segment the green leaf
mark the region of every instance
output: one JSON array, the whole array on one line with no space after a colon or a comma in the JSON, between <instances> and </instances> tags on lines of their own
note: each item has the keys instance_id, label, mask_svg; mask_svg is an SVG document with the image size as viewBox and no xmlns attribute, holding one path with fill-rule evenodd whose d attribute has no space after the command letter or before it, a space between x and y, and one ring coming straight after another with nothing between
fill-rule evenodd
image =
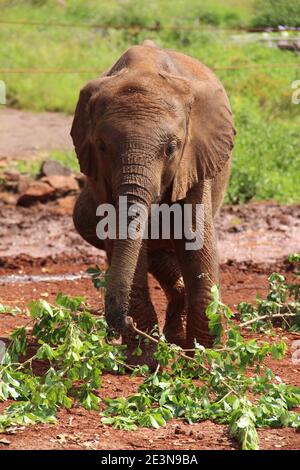
<instances>
[{"instance_id":1,"label":"green leaf","mask_svg":"<svg viewBox=\"0 0 300 470\"><path fill-rule=\"evenodd\" d=\"M140 357L143 353L143 351L139 346L133 351L132 355L135 356Z\"/></svg>"}]
</instances>

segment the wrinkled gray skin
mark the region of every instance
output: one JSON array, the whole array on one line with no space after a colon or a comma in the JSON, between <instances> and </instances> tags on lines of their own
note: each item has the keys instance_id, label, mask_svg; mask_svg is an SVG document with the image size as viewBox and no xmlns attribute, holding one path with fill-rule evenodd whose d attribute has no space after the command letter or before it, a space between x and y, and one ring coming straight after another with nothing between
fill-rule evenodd
<instances>
[{"instance_id":1,"label":"wrinkled gray skin","mask_svg":"<svg viewBox=\"0 0 300 470\"><path fill-rule=\"evenodd\" d=\"M168 340L183 347L192 348L195 340L209 347L213 340L209 333L205 310L210 300L210 287L218 281L218 263L213 219L222 202L229 174L234 132L230 107L225 91L215 75L205 66L196 60L180 53L160 49L147 40L143 45L130 48L103 76L90 82L81 90L71 132L81 170L87 177L86 185L77 201L74 212L75 229L91 244L107 251L110 268L109 284L105 301L105 313L108 324L122 334L123 342L128 345L128 360L132 363L138 359L130 354L137 344L126 321L129 315L141 330L150 331L158 321L149 294L146 273L152 273L165 291L168 301L164 331ZM140 202L148 207L154 202L204 204L204 247L197 251L185 251L185 240L99 240L96 236L96 207L103 202L115 204L119 195L127 196L129 204ZM151 347L146 348L139 362L154 366Z\"/></svg>"}]
</instances>

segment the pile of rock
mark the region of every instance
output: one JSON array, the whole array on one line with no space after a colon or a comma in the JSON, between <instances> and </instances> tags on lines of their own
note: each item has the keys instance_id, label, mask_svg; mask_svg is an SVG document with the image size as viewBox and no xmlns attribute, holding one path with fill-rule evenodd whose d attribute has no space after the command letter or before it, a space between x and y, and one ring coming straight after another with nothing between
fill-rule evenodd
<instances>
[{"instance_id":1,"label":"pile of rock","mask_svg":"<svg viewBox=\"0 0 300 470\"><path fill-rule=\"evenodd\" d=\"M74 173L68 168L64 166L59 162L55 160L47 160L41 166L39 175L34 180L32 177L16 172L4 172L0 177L0 184L1 190L0 195L0 199L6 203L10 204L14 204L27 207L39 202L44 203L53 200L77 194L82 186L84 181L83 176L79 173Z\"/></svg>"},{"instance_id":2,"label":"pile of rock","mask_svg":"<svg viewBox=\"0 0 300 470\"><path fill-rule=\"evenodd\" d=\"M293 51L299 54L300 52L300 41L299 39L294 41L286 40L283 39L283 40L278 41L277 46L279 49L284 50Z\"/></svg>"}]
</instances>

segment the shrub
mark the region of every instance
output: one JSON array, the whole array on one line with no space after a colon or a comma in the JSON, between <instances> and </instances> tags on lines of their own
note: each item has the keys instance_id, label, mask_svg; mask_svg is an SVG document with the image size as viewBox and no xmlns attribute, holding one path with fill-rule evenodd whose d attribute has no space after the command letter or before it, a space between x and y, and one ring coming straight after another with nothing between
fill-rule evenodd
<instances>
[{"instance_id":1,"label":"shrub","mask_svg":"<svg viewBox=\"0 0 300 470\"><path fill-rule=\"evenodd\" d=\"M275 27L279 25L286 25L295 27L300 26L300 4L299 0L256 0L256 13L252 21L253 26L271 26Z\"/></svg>"}]
</instances>

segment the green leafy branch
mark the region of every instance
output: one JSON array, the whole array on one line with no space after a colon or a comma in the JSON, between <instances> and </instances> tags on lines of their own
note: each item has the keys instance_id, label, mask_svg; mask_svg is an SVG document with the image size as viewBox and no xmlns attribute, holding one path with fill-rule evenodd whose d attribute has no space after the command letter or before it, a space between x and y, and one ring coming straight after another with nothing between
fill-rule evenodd
<instances>
[{"instance_id":1,"label":"green leafy branch","mask_svg":"<svg viewBox=\"0 0 300 470\"><path fill-rule=\"evenodd\" d=\"M282 341L270 343L265 341L243 338L242 328L250 328L260 332L270 328L278 318L285 326L294 330L298 323L299 305L294 290L290 290L283 276L276 273L269 277L270 288L266 299L260 299L254 307L249 304L239 305L240 325L229 307L221 302L217 286L212 287L212 300L207 310L210 330L215 338L214 349L206 348L196 342L193 350L185 351L178 347L167 343L163 335L155 331L151 334L141 331L131 322L135 334L142 340L140 344L152 342L156 347L155 357L158 365L154 373L150 373L147 366L134 368L124 364L123 346L115 344L103 318L93 314L82 297L69 297L59 293L54 306L43 300L31 303L29 310L30 321L24 326L15 330L0 366L0 401L15 400L0 416L0 432L15 426L33 424L39 422L55 422L57 411L60 407L71 408L76 402L87 409L100 410L100 399L101 377L104 370L122 373L129 368L133 374L142 374L144 379L135 393L129 396L106 400L106 407L101 414L103 423L122 429L133 430L141 426L157 428L166 424L170 419L175 418L191 423L207 420L227 425L233 438L237 440L243 449L255 449L259 447L257 428L288 426L300 430L300 416L293 409L300 405L300 389L284 383L263 363L268 355L280 360L284 355L288 346ZM107 279L97 266L91 273L98 289L105 286ZM34 346L34 354L27 353Z\"/></svg>"},{"instance_id":2,"label":"green leafy branch","mask_svg":"<svg viewBox=\"0 0 300 470\"><path fill-rule=\"evenodd\" d=\"M33 326L31 332L31 337L38 345L36 352L24 361L21 359L27 354L28 342L26 327L16 329L11 335L11 342L6 350L0 366L0 400L4 401L10 399L17 401L8 407L0 417L0 432L12 426L30 424L38 422L54 422L57 410L61 407L70 408L76 401L87 409L99 409L100 399L98 395L98 390L101 385L101 376L103 370L123 372L125 368L122 346L112 344L108 336L106 324L103 318L91 315L82 297L69 297L59 293L54 307L44 300L31 303L29 312Z\"/></svg>"}]
</instances>

